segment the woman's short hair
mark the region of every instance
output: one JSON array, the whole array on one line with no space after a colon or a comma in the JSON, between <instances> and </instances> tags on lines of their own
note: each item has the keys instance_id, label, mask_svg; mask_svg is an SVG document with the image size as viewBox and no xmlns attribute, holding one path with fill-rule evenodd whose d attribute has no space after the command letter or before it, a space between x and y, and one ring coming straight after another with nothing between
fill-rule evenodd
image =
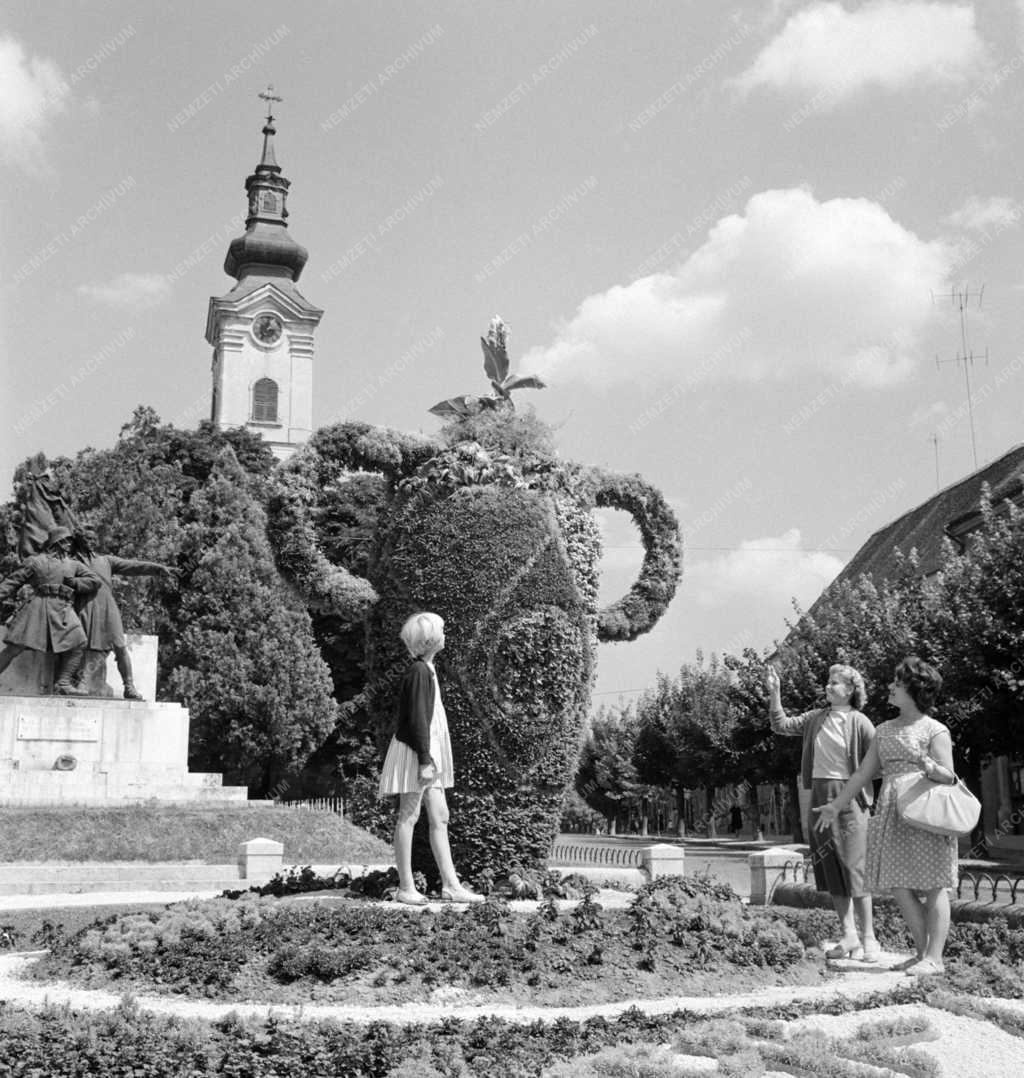
<instances>
[{"instance_id":1,"label":"woman's short hair","mask_svg":"<svg viewBox=\"0 0 1024 1078\"><path fill-rule=\"evenodd\" d=\"M403 625L399 635L403 643L413 658L418 658L436 649L441 642L444 628L444 621L439 615L429 612L420 612L409 617Z\"/></svg>"},{"instance_id":2,"label":"woman's short hair","mask_svg":"<svg viewBox=\"0 0 1024 1078\"><path fill-rule=\"evenodd\" d=\"M937 669L917 656L908 656L896 667L894 677L904 688L920 711L926 712L933 706L942 686L943 680Z\"/></svg>"},{"instance_id":3,"label":"woman's short hair","mask_svg":"<svg viewBox=\"0 0 1024 1078\"><path fill-rule=\"evenodd\" d=\"M829 669L829 676L838 675L851 687L850 704L857 710L862 709L866 703L867 697L865 683L862 675L852 666L845 664L834 664Z\"/></svg>"}]
</instances>

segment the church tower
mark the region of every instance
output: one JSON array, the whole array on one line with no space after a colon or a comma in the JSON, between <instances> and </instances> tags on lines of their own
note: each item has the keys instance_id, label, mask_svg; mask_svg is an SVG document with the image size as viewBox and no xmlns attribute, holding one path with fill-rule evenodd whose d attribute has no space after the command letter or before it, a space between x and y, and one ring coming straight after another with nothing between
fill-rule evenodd
<instances>
[{"instance_id":1,"label":"church tower","mask_svg":"<svg viewBox=\"0 0 1024 1078\"><path fill-rule=\"evenodd\" d=\"M286 200L290 185L275 158L272 102L282 100L269 90L259 95L268 105L261 161L245 182L249 202L244 234L231 241L223 269L238 282L227 294L210 299L205 340L213 347L211 419L219 430L243 426L264 438L278 459L287 459L312 433L314 333L324 312L310 304L295 287L309 255L288 233Z\"/></svg>"}]
</instances>

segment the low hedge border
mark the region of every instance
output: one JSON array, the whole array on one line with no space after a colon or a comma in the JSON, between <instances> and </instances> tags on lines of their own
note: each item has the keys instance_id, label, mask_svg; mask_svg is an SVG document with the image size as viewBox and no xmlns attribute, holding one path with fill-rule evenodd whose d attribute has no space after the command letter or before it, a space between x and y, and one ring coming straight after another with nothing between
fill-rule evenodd
<instances>
[{"instance_id":1,"label":"low hedge border","mask_svg":"<svg viewBox=\"0 0 1024 1078\"><path fill-rule=\"evenodd\" d=\"M1024 906L1003 904L963 899L953 899L951 903L951 918L954 923L961 922L985 923L994 920L1004 920L1013 928L1024 928ZM812 884L785 881L778 884L772 894L771 906L831 909L833 900L827 893L817 891ZM895 902L886 896L874 900L875 908L888 906L895 908Z\"/></svg>"}]
</instances>

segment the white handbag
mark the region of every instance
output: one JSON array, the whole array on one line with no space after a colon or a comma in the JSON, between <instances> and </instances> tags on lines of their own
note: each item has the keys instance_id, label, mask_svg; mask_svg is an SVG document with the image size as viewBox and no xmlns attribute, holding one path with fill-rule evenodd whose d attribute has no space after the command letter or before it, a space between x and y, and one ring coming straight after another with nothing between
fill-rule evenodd
<instances>
[{"instance_id":1,"label":"white handbag","mask_svg":"<svg viewBox=\"0 0 1024 1078\"><path fill-rule=\"evenodd\" d=\"M909 826L931 833L955 836L969 835L976 825L981 814L981 803L958 777L954 784L938 784L923 775L908 784L897 796L897 810L899 815Z\"/></svg>"}]
</instances>

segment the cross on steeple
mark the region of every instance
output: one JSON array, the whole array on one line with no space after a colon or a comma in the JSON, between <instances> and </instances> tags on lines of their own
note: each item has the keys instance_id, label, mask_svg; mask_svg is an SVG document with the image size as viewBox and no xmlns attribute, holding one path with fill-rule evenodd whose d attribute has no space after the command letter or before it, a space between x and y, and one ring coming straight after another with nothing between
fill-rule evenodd
<instances>
[{"instance_id":1,"label":"cross on steeple","mask_svg":"<svg viewBox=\"0 0 1024 1078\"><path fill-rule=\"evenodd\" d=\"M283 98L274 94L274 88L273 84L268 84L267 90L256 95L267 102L267 107L268 111L266 119L268 124L273 122L272 109L272 102L282 102Z\"/></svg>"}]
</instances>

